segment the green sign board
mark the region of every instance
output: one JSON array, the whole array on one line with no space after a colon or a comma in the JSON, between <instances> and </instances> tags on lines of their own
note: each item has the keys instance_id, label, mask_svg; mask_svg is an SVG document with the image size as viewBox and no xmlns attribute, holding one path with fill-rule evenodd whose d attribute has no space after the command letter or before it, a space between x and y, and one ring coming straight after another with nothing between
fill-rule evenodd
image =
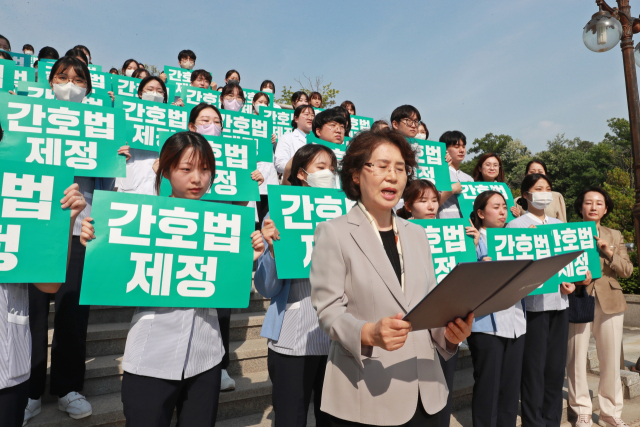
<instances>
[{"instance_id":1,"label":"green sign board","mask_svg":"<svg viewBox=\"0 0 640 427\"><path fill-rule=\"evenodd\" d=\"M436 187L438 191L451 191L451 187L449 167L445 159L446 151L446 147L444 143L426 140L414 139L408 138L416 154L418 169L416 175L417 179L425 179L431 181Z\"/></svg>"},{"instance_id":2,"label":"green sign board","mask_svg":"<svg viewBox=\"0 0 640 427\"><path fill-rule=\"evenodd\" d=\"M15 84L15 71L16 67L13 62L5 59L0 59L0 92L8 93L9 91L13 91Z\"/></svg>"},{"instance_id":3,"label":"green sign board","mask_svg":"<svg viewBox=\"0 0 640 427\"><path fill-rule=\"evenodd\" d=\"M337 144L332 142L328 142L321 139L314 135L312 131L306 136L307 144L316 144L323 145L329 148L333 151L337 158L338 162L342 160L346 151L349 142L351 138L347 137L344 138L344 142L341 144Z\"/></svg>"},{"instance_id":4,"label":"green sign board","mask_svg":"<svg viewBox=\"0 0 640 427\"><path fill-rule=\"evenodd\" d=\"M256 115L230 111L231 110L220 110L223 118L224 125L222 135L223 137L255 140L257 147L258 161L263 162L273 162L273 145L271 141L272 127L270 121L263 117Z\"/></svg>"},{"instance_id":5,"label":"green sign board","mask_svg":"<svg viewBox=\"0 0 640 427\"><path fill-rule=\"evenodd\" d=\"M461 182L462 189L462 193L457 195L457 197L462 217L468 219L473 209L473 205L476 198L482 192L491 190L499 192L504 196L507 206L507 223L515 218L509 209L514 206L514 201L513 196L507 184L498 182Z\"/></svg>"},{"instance_id":6,"label":"green sign board","mask_svg":"<svg viewBox=\"0 0 640 427\"><path fill-rule=\"evenodd\" d=\"M254 114L254 111L252 103L255 95L261 91L257 90L242 88L245 96L245 103L241 111L247 114ZM273 105L273 93L263 92L265 94L269 97L269 105Z\"/></svg>"},{"instance_id":7,"label":"green sign board","mask_svg":"<svg viewBox=\"0 0 640 427\"><path fill-rule=\"evenodd\" d=\"M101 65L91 64L87 64L88 69L92 72L102 72L102 67Z\"/></svg>"},{"instance_id":8,"label":"green sign board","mask_svg":"<svg viewBox=\"0 0 640 427\"><path fill-rule=\"evenodd\" d=\"M33 67L36 60L38 60L38 57L34 55L28 55L23 53L4 51L5 50L0 50L9 53L13 60L16 66L23 67Z\"/></svg>"},{"instance_id":9,"label":"green sign board","mask_svg":"<svg viewBox=\"0 0 640 427\"><path fill-rule=\"evenodd\" d=\"M42 82L22 81L18 83L16 91L18 95L27 96L34 98L41 98L51 100L55 99L54 93L49 83L45 81ZM94 89L91 94L83 99L82 103L85 104L109 107L113 105L110 97L106 91Z\"/></svg>"},{"instance_id":10,"label":"green sign board","mask_svg":"<svg viewBox=\"0 0 640 427\"><path fill-rule=\"evenodd\" d=\"M368 130L372 127L374 121L373 118L366 117L362 116L352 115L351 118L351 129L348 137L353 137L357 133L361 131Z\"/></svg>"},{"instance_id":11,"label":"green sign board","mask_svg":"<svg viewBox=\"0 0 640 427\"><path fill-rule=\"evenodd\" d=\"M204 103L215 106L215 107L219 107L219 98L220 92L208 89L206 89L190 86L182 86L180 94L176 98L182 99L185 106L194 106L204 102Z\"/></svg>"},{"instance_id":12,"label":"green sign board","mask_svg":"<svg viewBox=\"0 0 640 427\"><path fill-rule=\"evenodd\" d=\"M309 278L311 257L313 249L315 228L319 222L326 221L345 214L350 210L354 203L346 198L345 193L338 189L269 185L268 190L269 194L270 216L279 232L280 240L274 241L274 250L278 279Z\"/></svg>"},{"instance_id":13,"label":"green sign board","mask_svg":"<svg viewBox=\"0 0 640 427\"><path fill-rule=\"evenodd\" d=\"M191 84L191 78L192 70L183 69L178 67L173 67L164 65L164 72L168 78L165 83L167 87L172 89L171 93L175 94L179 93L183 87L189 87Z\"/></svg>"},{"instance_id":14,"label":"green sign board","mask_svg":"<svg viewBox=\"0 0 640 427\"><path fill-rule=\"evenodd\" d=\"M16 67L14 75L14 82L16 87L19 82L35 82L36 78L36 71L34 68L26 67Z\"/></svg>"},{"instance_id":15,"label":"green sign board","mask_svg":"<svg viewBox=\"0 0 640 427\"><path fill-rule=\"evenodd\" d=\"M100 71L90 71L90 76L92 85L92 89L97 90L101 90L107 92L112 90L112 78L113 74L109 73L105 73Z\"/></svg>"},{"instance_id":16,"label":"green sign board","mask_svg":"<svg viewBox=\"0 0 640 427\"><path fill-rule=\"evenodd\" d=\"M0 164L0 278L3 283L29 283L64 282L66 277L67 255L69 241L70 209L61 210L60 201L64 196L64 192L73 182L72 170L39 165L9 162L2 160Z\"/></svg>"},{"instance_id":17,"label":"green sign board","mask_svg":"<svg viewBox=\"0 0 640 427\"><path fill-rule=\"evenodd\" d=\"M138 88L141 81L140 79L130 77L126 76L116 75L111 75L112 90L116 96L123 96L139 98L138 95Z\"/></svg>"},{"instance_id":18,"label":"green sign board","mask_svg":"<svg viewBox=\"0 0 640 427\"><path fill-rule=\"evenodd\" d=\"M463 262L477 262L476 248L472 237L466 234L466 227L470 226L468 220L460 218L454 219L444 219L418 220L414 219L408 220L423 227L430 244L432 257L437 283L441 282L458 263Z\"/></svg>"},{"instance_id":19,"label":"green sign board","mask_svg":"<svg viewBox=\"0 0 640 427\"><path fill-rule=\"evenodd\" d=\"M255 228L253 209L246 207L176 198L103 191L95 191L92 212L96 238L88 242L79 304L87 305L225 308L244 308L248 307L252 278L253 250L250 237Z\"/></svg>"},{"instance_id":20,"label":"green sign board","mask_svg":"<svg viewBox=\"0 0 640 427\"><path fill-rule=\"evenodd\" d=\"M262 107L260 110L260 115L270 121L273 128L273 132L277 137L279 139L285 134L293 130L291 123L293 119L294 111L295 110L272 108L274 107Z\"/></svg>"}]
</instances>

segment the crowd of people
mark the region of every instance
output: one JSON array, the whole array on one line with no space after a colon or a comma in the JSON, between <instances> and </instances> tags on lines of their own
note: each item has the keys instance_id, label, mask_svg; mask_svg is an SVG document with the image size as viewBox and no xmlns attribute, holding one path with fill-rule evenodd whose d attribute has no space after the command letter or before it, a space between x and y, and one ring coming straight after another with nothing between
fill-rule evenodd
<instances>
[{"instance_id":1,"label":"crowd of people","mask_svg":"<svg viewBox=\"0 0 640 427\"><path fill-rule=\"evenodd\" d=\"M623 427L620 353L625 302L617 277L630 277L633 268L620 232L600 224L615 209L610 196L602 187L584 188L572 208L585 221L595 221L603 277L561 284L555 293L527 297L508 309L477 318L472 313L437 329L415 331L402 317L436 285L429 242L422 228L408 220L462 218L458 200L464 182L505 182L500 155L488 152L479 157L472 177L459 169L466 156L467 137L457 129L445 132L438 138L445 148L452 190L440 191L431 181L416 178L417 161L412 139L428 139L429 131L415 106L401 105L385 120L374 121L372 128L358 132L349 142L341 160L325 145L306 143L309 133L329 143L343 144L357 107L351 102L316 113L323 105L322 93L294 92L292 131L273 139L274 162L259 162L251 177L260 185L260 202L232 202L256 208L256 230L250 236L254 251L256 291L271 300L260 334L268 340L268 364L276 426L305 426L312 395L317 426L403 425L448 427L451 414L453 383L460 344L466 341L471 353L474 381L472 416L475 427L514 427L520 407L523 427L560 426L565 369L567 374L569 407L577 414L576 427L590 427L592 410L587 380L587 353L591 331L595 336L601 373L598 396L602 422L611 427ZM5 426L26 425L41 412L48 364L50 368L50 394L58 397L58 408L76 420L92 415L91 402L83 394L89 307L79 303L86 245L96 237L90 208L95 189L158 196L163 176L170 184L172 197L201 200L215 178L215 156L204 135L221 136L224 125L221 110L240 111L247 102L236 70L228 71L220 87L207 70L195 69L196 53L186 49L178 54L178 66L191 71L191 86L220 91L220 108L203 102L189 111L188 131L172 134L159 153L131 148L125 140L117 152L126 158L126 178L77 178L61 197L61 209L71 208L70 241L65 283L0 284L0 419ZM215 426L220 392L236 387L228 373L230 309L138 307L133 315L123 358L122 400L127 426L169 426L175 410L182 426ZM281 238L269 211L269 185L339 188L356 204L346 215L316 225L310 278L278 279L273 242ZM526 228L566 221L566 206L541 160L532 160L527 166L517 205L509 209L503 193L489 190L477 195L466 233L473 238L478 262L488 261L487 232L489 228ZM37 59L55 59L48 81L57 101L80 102L91 92L91 52L79 44L62 56L51 46L39 50ZM152 75L139 60L129 59L109 72L140 79L138 98L149 101L184 105L180 99L169 100L165 74ZM595 316L591 323L569 323L569 295L585 292L595 297ZM270 104L275 84L265 79L251 102L255 114ZM47 351L49 302L56 304L50 364ZM0 56L12 61L10 40L0 37ZM26 44L22 52L34 56L35 48ZM517 219L507 222L508 211Z\"/></svg>"}]
</instances>

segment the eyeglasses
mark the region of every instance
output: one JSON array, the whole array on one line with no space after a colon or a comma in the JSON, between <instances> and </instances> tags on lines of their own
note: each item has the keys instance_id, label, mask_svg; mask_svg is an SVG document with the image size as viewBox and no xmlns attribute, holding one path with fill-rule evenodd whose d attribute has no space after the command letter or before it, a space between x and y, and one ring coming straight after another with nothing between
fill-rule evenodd
<instances>
[{"instance_id":1,"label":"eyeglasses","mask_svg":"<svg viewBox=\"0 0 640 427\"><path fill-rule=\"evenodd\" d=\"M412 170L412 167L404 165L393 165L389 163L377 162L375 163L365 163L365 167L366 166L370 168L374 176L385 176L389 174L393 169L397 176L402 176L411 174Z\"/></svg>"},{"instance_id":2,"label":"eyeglasses","mask_svg":"<svg viewBox=\"0 0 640 427\"><path fill-rule=\"evenodd\" d=\"M341 124L337 123L333 122L335 123L327 123L326 125L330 130L334 131L337 129L343 131L345 131L345 126Z\"/></svg>"},{"instance_id":3,"label":"eyeglasses","mask_svg":"<svg viewBox=\"0 0 640 427\"><path fill-rule=\"evenodd\" d=\"M413 120L406 118L405 119L401 119L401 122L410 127L417 127L419 124L419 120Z\"/></svg>"},{"instance_id":4,"label":"eyeglasses","mask_svg":"<svg viewBox=\"0 0 640 427\"><path fill-rule=\"evenodd\" d=\"M159 94L160 95L164 95L164 91L161 89L150 89L152 88L146 89L146 87L143 91L143 93L155 92Z\"/></svg>"},{"instance_id":5,"label":"eyeglasses","mask_svg":"<svg viewBox=\"0 0 640 427\"><path fill-rule=\"evenodd\" d=\"M86 80L80 77L77 77L73 79L69 79L69 77L65 74L61 74L54 75L54 78L57 82L61 84L65 84L69 82L70 81L79 87L86 88L87 84Z\"/></svg>"}]
</instances>

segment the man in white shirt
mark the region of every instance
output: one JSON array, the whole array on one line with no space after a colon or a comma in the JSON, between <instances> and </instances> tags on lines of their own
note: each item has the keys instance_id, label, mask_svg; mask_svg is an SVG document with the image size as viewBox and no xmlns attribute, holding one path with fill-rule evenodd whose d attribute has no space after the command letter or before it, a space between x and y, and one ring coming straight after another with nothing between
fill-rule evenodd
<instances>
[{"instance_id":1,"label":"man in white shirt","mask_svg":"<svg viewBox=\"0 0 640 427\"><path fill-rule=\"evenodd\" d=\"M462 189L461 182L474 182L472 177L460 170L460 164L463 162L466 155L466 137L461 131L446 131L438 141L446 143L447 154L451 157L451 162L449 167L450 177L452 184L452 192L441 192L440 206L437 217L440 218L461 218L457 195L461 193Z\"/></svg>"}]
</instances>

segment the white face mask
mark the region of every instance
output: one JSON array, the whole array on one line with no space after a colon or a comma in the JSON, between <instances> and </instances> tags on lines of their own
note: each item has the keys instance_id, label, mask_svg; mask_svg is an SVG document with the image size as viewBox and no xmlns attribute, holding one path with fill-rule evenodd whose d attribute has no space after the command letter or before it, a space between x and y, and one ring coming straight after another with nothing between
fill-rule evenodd
<instances>
[{"instance_id":1,"label":"white face mask","mask_svg":"<svg viewBox=\"0 0 640 427\"><path fill-rule=\"evenodd\" d=\"M326 169L310 173L303 169L307 174L307 178L305 181L310 187L327 188L336 188L336 176L330 169Z\"/></svg>"},{"instance_id":2,"label":"white face mask","mask_svg":"<svg viewBox=\"0 0 640 427\"><path fill-rule=\"evenodd\" d=\"M211 124L203 125L198 125L196 128L196 132L202 135L216 136L220 136L222 131L222 127L217 125L214 123L209 123Z\"/></svg>"},{"instance_id":3,"label":"white face mask","mask_svg":"<svg viewBox=\"0 0 640 427\"><path fill-rule=\"evenodd\" d=\"M426 134L422 133L417 133L419 134L416 134L415 138L417 139L426 140Z\"/></svg>"},{"instance_id":4,"label":"white face mask","mask_svg":"<svg viewBox=\"0 0 640 427\"><path fill-rule=\"evenodd\" d=\"M32 55L35 53L32 51L25 51L24 53L28 55Z\"/></svg>"},{"instance_id":5,"label":"white face mask","mask_svg":"<svg viewBox=\"0 0 640 427\"><path fill-rule=\"evenodd\" d=\"M142 95L141 99L149 101L157 102L162 103L164 102L164 95L162 95L154 91L152 92L144 92Z\"/></svg>"},{"instance_id":6,"label":"white face mask","mask_svg":"<svg viewBox=\"0 0 640 427\"><path fill-rule=\"evenodd\" d=\"M236 99L232 99L234 100L224 100L224 109L237 112L241 110L243 106L243 104L239 101Z\"/></svg>"},{"instance_id":7,"label":"white face mask","mask_svg":"<svg viewBox=\"0 0 640 427\"><path fill-rule=\"evenodd\" d=\"M270 88L265 88L261 91L263 92L268 93L273 93L273 90Z\"/></svg>"},{"instance_id":8,"label":"white face mask","mask_svg":"<svg viewBox=\"0 0 640 427\"><path fill-rule=\"evenodd\" d=\"M264 104L254 104L254 108L257 113L259 114L260 110L262 107L266 107L268 105Z\"/></svg>"},{"instance_id":9,"label":"white face mask","mask_svg":"<svg viewBox=\"0 0 640 427\"><path fill-rule=\"evenodd\" d=\"M65 84L54 84L53 89L55 96L56 100L63 100L72 102L81 103L83 100L87 92L87 88L83 88L76 86L73 82L69 82Z\"/></svg>"},{"instance_id":10,"label":"white face mask","mask_svg":"<svg viewBox=\"0 0 640 427\"><path fill-rule=\"evenodd\" d=\"M126 76L131 77L135 70L128 69L126 70L125 71Z\"/></svg>"},{"instance_id":11,"label":"white face mask","mask_svg":"<svg viewBox=\"0 0 640 427\"><path fill-rule=\"evenodd\" d=\"M530 193L531 197L531 200L527 199L528 202L531 203L534 208L541 210L545 209L552 203L553 197L551 192L536 192L534 193Z\"/></svg>"},{"instance_id":12,"label":"white face mask","mask_svg":"<svg viewBox=\"0 0 640 427\"><path fill-rule=\"evenodd\" d=\"M194 62L190 61L185 61L180 63L181 67L184 69L192 70L194 68L195 64Z\"/></svg>"}]
</instances>

